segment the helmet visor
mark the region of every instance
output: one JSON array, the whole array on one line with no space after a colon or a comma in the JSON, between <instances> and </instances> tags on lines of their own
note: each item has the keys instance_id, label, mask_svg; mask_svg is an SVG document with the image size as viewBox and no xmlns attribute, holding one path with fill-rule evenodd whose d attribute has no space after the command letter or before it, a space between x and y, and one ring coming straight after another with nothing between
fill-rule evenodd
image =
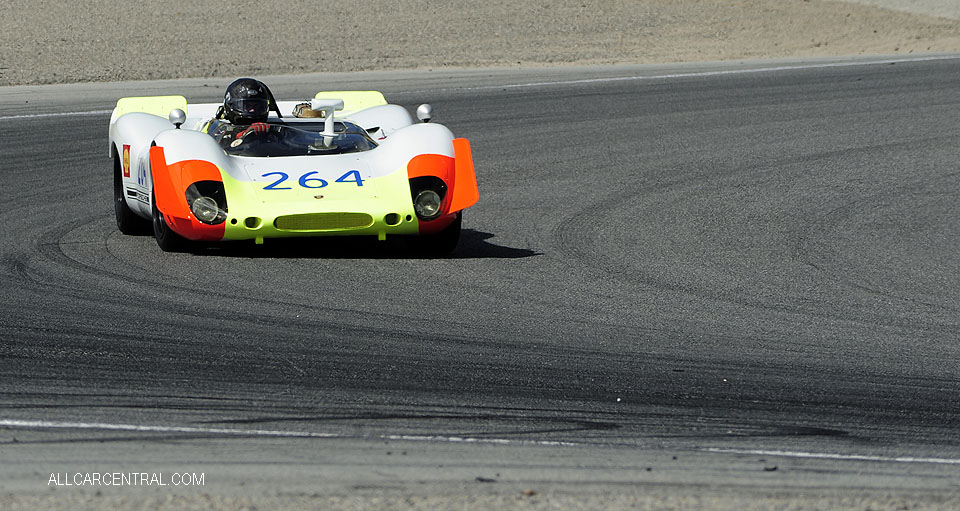
<instances>
[{"instance_id":1,"label":"helmet visor","mask_svg":"<svg viewBox=\"0 0 960 511\"><path fill-rule=\"evenodd\" d=\"M266 99L230 99L227 103L232 110L242 116L250 118L263 118L267 117L269 110L269 101Z\"/></svg>"}]
</instances>

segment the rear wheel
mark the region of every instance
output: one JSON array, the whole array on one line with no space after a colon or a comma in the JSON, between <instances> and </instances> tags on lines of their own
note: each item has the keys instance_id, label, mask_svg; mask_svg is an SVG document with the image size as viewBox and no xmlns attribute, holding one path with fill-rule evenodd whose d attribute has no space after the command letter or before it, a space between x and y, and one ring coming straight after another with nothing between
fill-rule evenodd
<instances>
[{"instance_id":1,"label":"rear wheel","mask_svg":"<svg viewBox=\"0 0 960 511\"><path fill-rule=\"evenodd\" d=\"M149 221L139 216L131 210L124 197L125 193L122 177L122 170L119 156L114 156L114 200L116 220L119 231L124 234L129 235L140 235L149 233L150 225Z\"/></svg>"},{"instance_id":2,"label":"rear wheel","mask_svg":"<svg viewBox=\"0 0 960 511\"><path fill-rule=\"evenodd\" d=\"M158 246L165 252L181 252L189 248L190 241L173 231L167 224L162 213L157 209L155 192L152 196L152 220L153 230Z\"/></svg>"}]
</instances>

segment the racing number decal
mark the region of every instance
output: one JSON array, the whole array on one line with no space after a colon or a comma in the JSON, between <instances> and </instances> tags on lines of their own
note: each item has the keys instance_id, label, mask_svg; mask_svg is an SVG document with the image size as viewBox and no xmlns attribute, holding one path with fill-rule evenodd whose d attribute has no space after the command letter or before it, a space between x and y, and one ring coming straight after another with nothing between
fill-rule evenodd
<instances>
[{"instance_id":1,"label":"racing number decal","mask_svg":"<svg viewBox=\"0 0 960 511\"><path fill-rule=\"evenodd\" d=\"M310 177L319 173L317 171L313 171L302 174L298 180L299 187L314 189L324 188L329 184L326 180L316 177ZM260 175L265 178L273 176L277 176L277 179L263 188L265 190L289 190L293 187L280 185L289 179L289 175L283 172L271 172ZM356 183L357 186L363 186L363 180L360 174L359 170L354 169L347 172L334 181L338 183Z\"/></svg>"},{"instance_id":2,"label":"racing number decal","mask_svg":"<svg viewBox=\"0 0 960 511\"><path fill-rule=\"evenodd\" d=\"M350 170L342 176L337 179L336 182L341 183L351 182L355 182L359 186L363 186L363 182L359 170ZM353 175L353 179L349 178Z\"/></svg>"},{"instance_id":3,"label":"racing number decal","mask_svg":"<svg viewBox=\"0 0 960 511\"><path fill-rule=\"evenodd\" d=\"M322 188L328 185L327 181L319 178L313 178L307 177L317 173L317 171L312 171L305 174L300 177L299 182L300 186L306 188Z\"/></svg>"},{"instance_id":4,"label":"racing number decal","mask_svg":"<svg viewBox=\"0 0 960 511\"><path fill-rule=\"evenodd\" d=\"M146 186L147 178L147 172L148 166L146 162L145 157L141 157L138 167L138 185L144 187Z\"/></svg>"},{"instance_id":5,"label":"racing number decal","mask_svg":"<svg viewBox=\"0 0 960 511\"><path fill-rule=\"evenodd\" d=\"M288 179L289 177L286 173L280 172L271 172L260 175L265 178L269 176L280 176L280 178L274 182L268 185L263 188L265 190L286 190L293 189L290 187L278 187L278 185Z\"/></svg>"},{"instance_id":6,"label":"racing number decal","mask_svg":"<svg viewBox=\"0 0 960 511\"><path fill-rule=\"evenodd\" d=\"M131 176L130 169L130 145L124 143L122 153L123 177L128 178Z\"/></svg>"}]
</instances>

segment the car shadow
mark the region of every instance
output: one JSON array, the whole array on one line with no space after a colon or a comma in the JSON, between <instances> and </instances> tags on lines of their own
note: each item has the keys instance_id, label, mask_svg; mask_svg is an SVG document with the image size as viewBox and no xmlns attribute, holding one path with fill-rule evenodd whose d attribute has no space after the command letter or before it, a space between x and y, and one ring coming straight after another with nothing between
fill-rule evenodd
<instances>
[{"instance_id":1,"label":"car shadow","mask_svg":"<svg viewBox=\"0 0 960 511\"><path fill-rule=\"evenodd\" d=\"M389 237L383 242L372 237L346 236L312 237L269 239L261 246L249 241L224 242L195 244L188 253L199 256L210 256L256 258L310 258L333 259L515 259L543 255L533 250L503 246L489 242L495 234L463 228L457 248L452 253L441 256L426 254L418 250L415 244L416 237Z\"/></svg>"}]
</instances>

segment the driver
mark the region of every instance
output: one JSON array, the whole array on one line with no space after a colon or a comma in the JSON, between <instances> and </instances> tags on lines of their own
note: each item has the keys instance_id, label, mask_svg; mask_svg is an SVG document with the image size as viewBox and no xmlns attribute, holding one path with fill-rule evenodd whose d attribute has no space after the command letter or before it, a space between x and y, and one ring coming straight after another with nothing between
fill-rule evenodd
<instances>
[{"instance_id":1,"label":"driver","mask_svg":"<svg viewBox=\"0 0 960 511\"><path fill-rule=\"evenodd\" d=\"M237 147L243 143L244 138L252 134L261 135L270 132L270 126L266 123L270 109L279 112L272 94L265 84L253 78L240 78L231 83L226 90L223 104L218 111L216 118L211 121L202 130L214 137L222 147Z\"/></svg>"}]
</instances>

